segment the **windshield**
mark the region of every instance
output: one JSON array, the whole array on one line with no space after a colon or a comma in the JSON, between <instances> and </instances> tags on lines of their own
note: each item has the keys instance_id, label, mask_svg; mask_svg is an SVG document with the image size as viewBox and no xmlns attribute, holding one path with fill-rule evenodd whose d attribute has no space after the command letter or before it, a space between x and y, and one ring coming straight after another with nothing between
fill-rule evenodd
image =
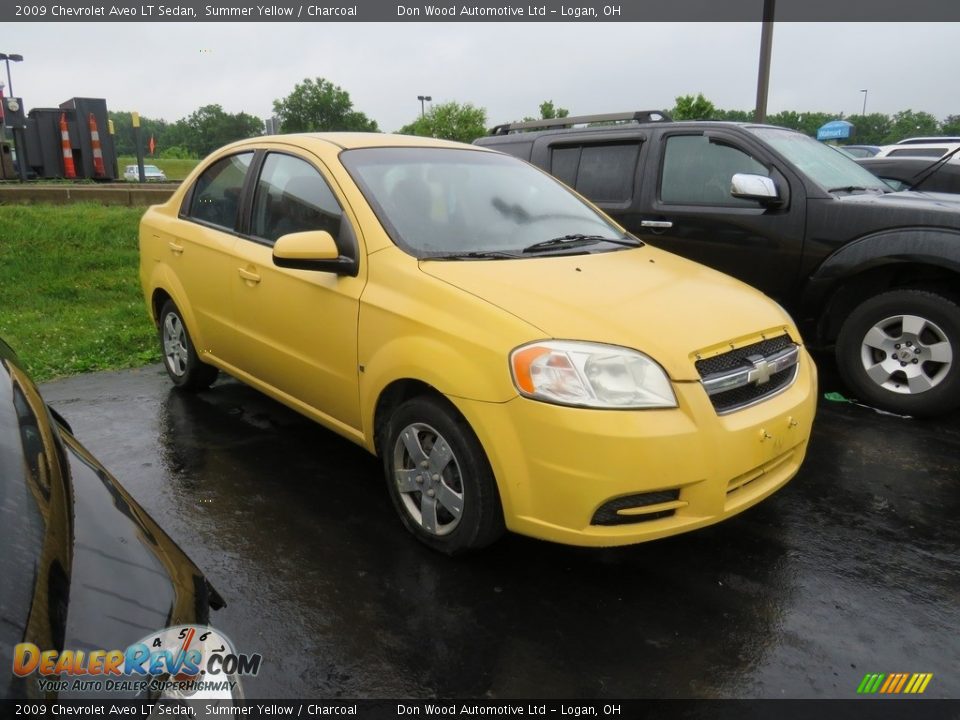
<instances>
[{"instance_id":1,"label":"windshield","mask_svg":"<svg viewBox=\"0 0 960 720\"><path fill-rule=\"evenodd\" d=\"M569 242L558 242L545 248L549 253L610 251L623 248L602 239L623 240L624 234L555 179L512 157L481 151L450 148L391 148L357 148L341 153L341 160L367 198L387 232L400 247L419 258L438 258L490 254L519 255L532 245L560 238L576 238Z\"/></svg>"},{"instance_id":2,"label":"windshield","mask_svg":"<svg viewBox=\"0 0 960 720\"><path fill-rule=\"evenodd\" d=\"M805 135L793 131L770 128L749 128L751 132L766 141L797 167L825 190L832 191L861 189L889 192L890 188L878 178L845 155Z\"/></svg>"}]
</instances>

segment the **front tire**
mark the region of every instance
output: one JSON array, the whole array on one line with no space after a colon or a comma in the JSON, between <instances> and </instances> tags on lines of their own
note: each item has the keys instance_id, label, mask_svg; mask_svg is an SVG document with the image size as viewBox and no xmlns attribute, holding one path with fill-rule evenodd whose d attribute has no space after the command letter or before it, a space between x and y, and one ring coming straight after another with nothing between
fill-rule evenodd
<instances>
[{"instance_id":1,"label":"front tire","mask_svg":"<svg viewBox=\"0 0 960 720\"><path fill-rule=\"evenodd\" d=\"M419 540L433 549L452 555L484 547L498 539L504 532L503 514L496 482L483 449L467 422L446 402L430 397L418 397L404 402L392 415L384 434L381 451L389 494L404 526Z\"/></svg>"},{"instance_id":2,"label":"front tire","mask_svg":"<svg viewBox=\"0 0 960 720\"><path fill-rule=\"evenodd\" d=\"M960 307L952 298L924 290L903 289L886 292L866 301L856 308L842 325L836 347L837 362L841 375L852 391L865 403L900 414L918 416L933 416L946 413L960 406Z\"/></svg>"},{"instance_id":3,"label":"front tire","mask_svg":"<svg viewBox=\"0 0 960 720\"><path fill-rule=\"evenodd\" d=\"M196 391L208 388L218 376L218 369L200 360L180 312L172 300L167 300L162 307L159 318L159 336L164 365L168 375L176 386L185 390Z\"/></svg>"}]
</instances>

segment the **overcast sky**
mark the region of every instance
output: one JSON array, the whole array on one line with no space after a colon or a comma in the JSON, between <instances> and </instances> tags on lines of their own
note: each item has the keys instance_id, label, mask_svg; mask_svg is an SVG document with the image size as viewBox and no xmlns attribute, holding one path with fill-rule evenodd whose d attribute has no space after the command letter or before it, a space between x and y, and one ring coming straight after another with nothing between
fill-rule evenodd
<instances>
[{"instance_id":1,"label":"overcast sky","mask_svg":"<svg viewBox=\"0 0 960 720\"><path fill-rule=\"evenodd\" d=\"M675 96L701 92L722 109L752 109L755 102L760 23L658 24L616 23L373 23L19 24L5 26L0 52L23 54L25 61L11 65L13 88L27 108L56 106L71 97L105 97L110 110L138 110L142 115L174 121L207 104L218 103L228 111L269 117L274 99L282 98L306 77L323 77L349 91L355 107L377 121L383 130L392 131L413 120L419 112L418 95L431 95L435 102L455 100L485 107L490 125L536 114L539 103L547 98L577 114L673 107ZM893 113L905 109L928 111L940 119L960 112L956 81L960 63L960 24L942 23L782 23L775 25L768 109L857 114L863 106L862 89L868 89L867 112Z\"/></svg>"}]
</instances>

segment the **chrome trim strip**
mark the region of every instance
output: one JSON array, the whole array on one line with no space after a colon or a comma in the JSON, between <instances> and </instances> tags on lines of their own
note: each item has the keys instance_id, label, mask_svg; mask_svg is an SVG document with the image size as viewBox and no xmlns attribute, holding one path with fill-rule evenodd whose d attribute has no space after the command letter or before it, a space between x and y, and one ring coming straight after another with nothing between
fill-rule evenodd
<instances>
[{"instance_id":1,"label":"chrome trim strip","mask_svg":"<svg viewBox=\"0 0 960 720\"><path fill-rule=\"evenodd\" d=\"M772 375L797 365L799 361L799 347L795 344L772 355L765 357L759 355L751 356L746 359L753 363L753 367L744 367L728 372L711 374L704 377L702 383L708 395L711 396L752 384L762 385L768 382Z\"/></svg>"},{"instance_id":2,"label":"chrome trim strip","mask_svg":"<svg viewBox=\"0 0 960 720\"><path fill-rule=\"evenodd\" d=\"M775 391L759 396L748 402L728 407L722 410L716 410L717 416L722 416L748 408L766 401L775 397L783 393L792 387L799 373L799 365L794 365L790 379Z\"/></svg>"}]
</instances>

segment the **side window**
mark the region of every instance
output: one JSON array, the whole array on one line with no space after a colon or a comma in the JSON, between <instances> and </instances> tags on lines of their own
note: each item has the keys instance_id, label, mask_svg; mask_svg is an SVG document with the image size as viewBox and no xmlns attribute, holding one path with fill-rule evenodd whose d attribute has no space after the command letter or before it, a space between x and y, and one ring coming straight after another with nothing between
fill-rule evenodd
<instances>
[{"instance_id":1,"label":"side window","mask_svg":"<svg viewBox=\"0 0 960 720\"><path fill-rule=\"evenodd\" d=\"M187 215L192 219L215 225L231 231L235 228L242 187L253 157L253 152L246 152L223 158L204 171L197 180L193 190L190 207Z\"/></svg>"},{"instance_id":2,"label":"side window","mask_svg":"<svg viewBox=\"0 0 960 720\"><path fill-rule=\"evenodd\" d=\"M620 204L630 202L634 195L638 157L640 146L638 142L613 144L609 143L592 145L555 147L551 154L551 174L594 202Z\"/></svg>"},{"instance_id":3,"label":"side window","mask_svg":"<svg viewBox=\"0 0 960 720\"><path fill-rule=\"evenodd\" d=\"M289 155L272 152L265 160L257 186L254 203L251 233L255 236L274 242L284 234L313 230L325 230L338 240L342 213L342 209L325 180L314 167L305 161Z\"/></svg>"},{"instance_id":4,"label":"side window","mask_svg":"<svg viewBox=\"0 0 960 720\"><path fill-rule=\"evenodd\" d=\"M660 198L664 203L695 204L756 207L756 202L732 197L730 193L732 175L739 173L747 173L769 176L769 172L763 165L741 150L725 145L711 143L707 137L702 135L672 136L667 139L661 179Z\"/></svg>"},{"instance_id":5,"label":"side window","mask_svg":"<svg viewBox=\"0 0 960 720\"><path fill-rule=\"evenodd\" d=\"M570 147L557 147L552 150L551 157L551 166L550 170L551 174L564 183L571 187L576 186L576 178L580 160L581 150L580 146L574 146Z\"/></svg>"},{"instance_id":6,"label":"side window","mask_svg":"<svg viewBox=\"0 0 960 720\"><path fill-rule=\"evenodd\" d=\"M607 203L624 203L632 200L636 174L637 162L639 154L639 143L626 144L585 146L582 150L576 184L576 190L593 201Z\"/></svg>"}]
</instances>

